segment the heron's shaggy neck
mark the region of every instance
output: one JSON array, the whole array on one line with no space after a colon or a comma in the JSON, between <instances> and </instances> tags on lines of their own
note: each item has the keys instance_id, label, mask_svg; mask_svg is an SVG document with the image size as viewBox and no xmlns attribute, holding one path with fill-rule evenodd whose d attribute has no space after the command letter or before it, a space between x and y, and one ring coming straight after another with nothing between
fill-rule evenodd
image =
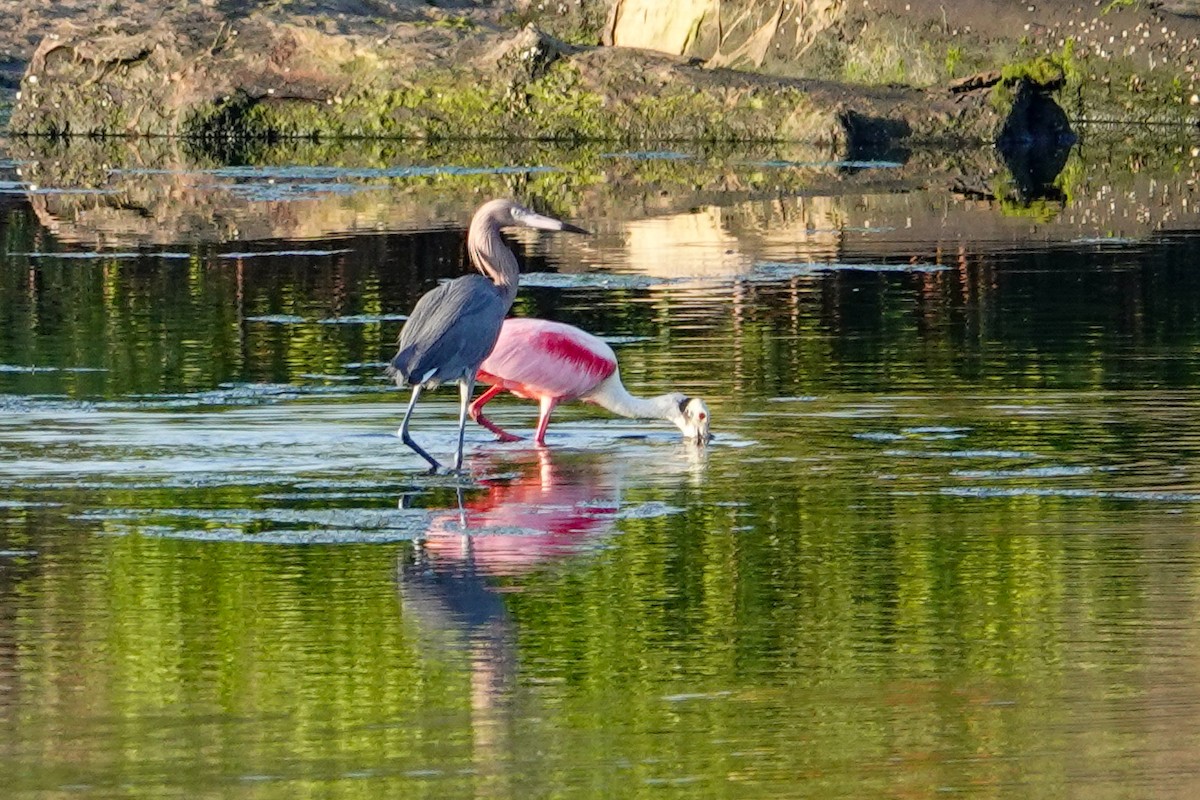
<instances>
[{"instance_id":1,"label":"heron's shaggy neck","mask_svg":"<svg viewBox=\"0 0 1200 800\"><path fill-rule=\"evenodd\" d=\"M490 215L476 216L470 227L467 244L468 253L473 265L481 272L492 280L510 300L515 299L519 277L519 268L516 258L501 237L497 225Z\"/></svg>"},{"instance_id":2,"label":"heron's shaggy neck","mask_svg":"<svg viewBox=\"0 0 1200 800\"><path fill-rule=\"evenodd\" d=\"M600 406L617 415L635 419L659 419L673 422L679 406L670 394L652 398L640 398L629 393L621 383L618 370L607 378L589 395L582 399Z\"/></svg>"}]
</instances>

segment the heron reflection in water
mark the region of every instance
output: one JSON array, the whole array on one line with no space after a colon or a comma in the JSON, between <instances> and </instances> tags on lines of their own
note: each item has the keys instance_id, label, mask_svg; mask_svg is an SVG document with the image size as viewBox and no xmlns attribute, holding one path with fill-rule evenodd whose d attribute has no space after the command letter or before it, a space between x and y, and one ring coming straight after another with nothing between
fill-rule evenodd
<instances>
[{"instance_id":1,"label":"heron reflection in water","mask_svg":"<svg viewBox=\"0 0 1200 800\"><path fill-rule=\"evenodd\" d=\"M399 555L396 578L402 616L423 657L437 664L464 662L470 683L471 725L480 770L504 763L506 721L517 672L516 626L495 583L496 578L522 575L555 561L593 549L612 531L620 506L620 475L612 475L613 459L587 454L582 462L555 465L548 450L484 455L486 471L505 477L483 480L484 491L454 507L433 512L423 540Z\"/></svg>"},{"instance_id":2,"label":"heron reflection in water","mask_svg":"<svg viewBox=\"0 0 1200 800\"><path fill-rule=\"evenodd\" d=\"M674 496L680 485L703 482L708 448L685 445L674 457L662 459L663 447L640 442L623 444L618 458L610 450L551 451L544 448L482 452L472 470L486 476L477 480L481 490L456 489L457 501L447 508L431 510L421 540L399 555L396 576L402 619L421 655L442 672L448 664L462 663L470 683L471 727L478 769L484 773L510 762L506 737L512 712L511 699L518 672L517 625L507 607L504 593L521 590L521 581L536 582L532 574L555 563L586 560L620 533L622 516L672 513L672 506L643 502L627 508L623 496L625 486L662 487Z\"/></svg>"}]
</instances>

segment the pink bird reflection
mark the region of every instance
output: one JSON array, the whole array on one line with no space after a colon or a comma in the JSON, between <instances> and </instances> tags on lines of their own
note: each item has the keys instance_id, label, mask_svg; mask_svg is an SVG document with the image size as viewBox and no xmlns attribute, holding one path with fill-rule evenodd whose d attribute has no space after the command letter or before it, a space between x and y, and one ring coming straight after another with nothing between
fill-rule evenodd
<instances>
[{"instance_id":1,"label":"pink bird reflection","mask_svg":"<svg viewBox=\"0 0 1200 800\"><path fill-rule=\"evenodd\" d=\"M422 546L428 555L440 562L454 561L469 563L475 572L492 576L520 575L543 563L594 549L602 538L611 531L620 507L620 476L605 470L612 463L586 459L556 464L549 450L540 449L530 452L532 461L495 463L493 471L517 473L480 481L487 487L484 493L467 497L460 508L434 512Z\"/></svg>"}]
</instances>

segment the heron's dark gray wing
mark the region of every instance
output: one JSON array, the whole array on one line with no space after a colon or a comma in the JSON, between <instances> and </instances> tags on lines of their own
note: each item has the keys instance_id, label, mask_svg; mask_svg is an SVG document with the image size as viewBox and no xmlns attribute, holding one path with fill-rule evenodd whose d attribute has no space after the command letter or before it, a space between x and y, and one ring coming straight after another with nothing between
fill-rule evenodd
<instances>
[{"instance_id":1,"label":"heron's dark gray wing","mask_svg":"<svg viewBox=\"0 0 1200 800\"><path fill-rule=\"evenodd\" d=\"M473 375L494 346L504 318L510 307L492 282L480 275L467 275L445 283L425 294L417 303L401 331L398 352L390 366L408 383L432 381L436 383L452 381Z\"/></svg>"}]
</instances>

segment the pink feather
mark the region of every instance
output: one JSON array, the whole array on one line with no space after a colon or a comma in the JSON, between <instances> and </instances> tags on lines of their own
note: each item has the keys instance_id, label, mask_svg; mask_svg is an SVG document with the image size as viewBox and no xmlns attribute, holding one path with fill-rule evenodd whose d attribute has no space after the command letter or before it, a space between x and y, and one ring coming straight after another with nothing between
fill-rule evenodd
<instances>
[{"instance_id":1,"label":"pink feather","mask_svg":"<svg viewBox=\"0 0 1200 800\"><path fill-rule=\"evenodd\" d=\"M554 398L559 401L573 400L586 395L617 369L617 360L611 348L599 338L567 324L537 319L510 318L505 320L495 347L480 367L478 380L493 385L498 385L526 399Z\"/></svg>"},{"instance_id":2,"label":"pink feather","mask_svg":"<svg viewBox=\"0 0 1200 800\"><path fill-rule=\"evenodd\" d=\"M480 366L477 381L493 386L471 405L471 416L505 440L516 439L485 419L480 412L483 406L500 391L507 390L522 398L538 400L542 408L536 440L542 444L550 413L557 403L587 396L618 369L616 356L610 347L599 338L573 326L547 320L523 318L509 318L504 321L499 338L491 353Z\"/></svg>"}]
</instances>

